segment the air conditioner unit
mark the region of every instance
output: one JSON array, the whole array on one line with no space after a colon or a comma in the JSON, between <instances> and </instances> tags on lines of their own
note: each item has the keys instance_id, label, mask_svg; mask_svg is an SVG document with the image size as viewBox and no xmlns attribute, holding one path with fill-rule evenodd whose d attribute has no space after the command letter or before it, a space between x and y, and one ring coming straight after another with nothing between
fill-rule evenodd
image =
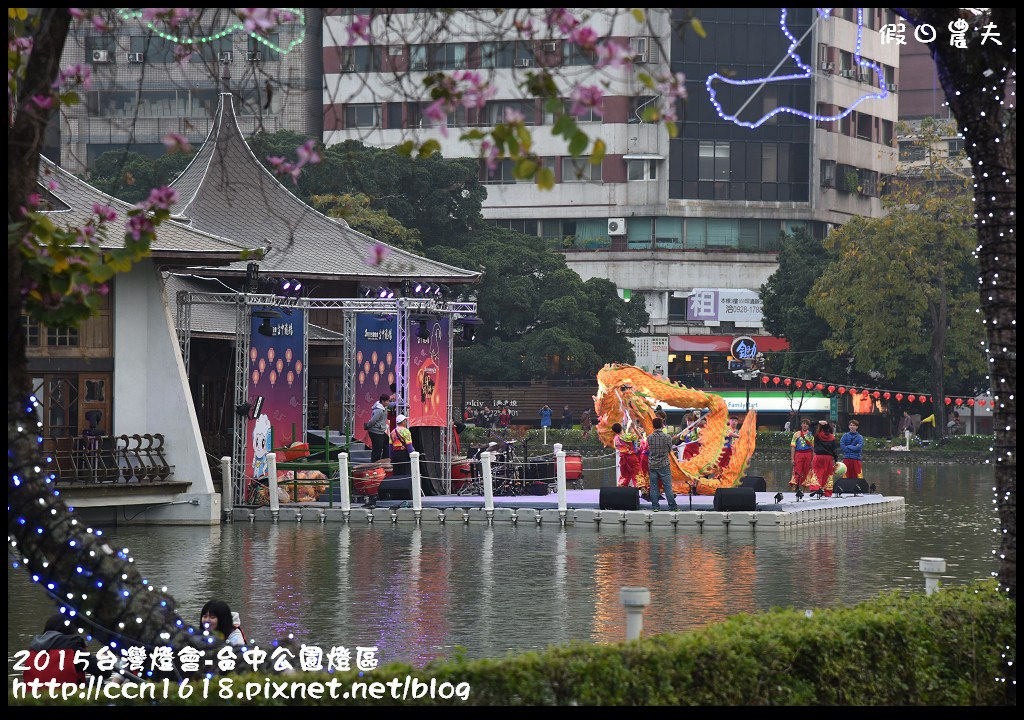
<instances>
[{"instance_id":1,"label":"air conditioner unit","mask_svg":"<svg viewBox=\"0 0 1024 720\"><path fill-rule=\"evenodd\" d=\"M820 71L827 73L831 73L834 68L834 63L824 62L824 61L820 63Z\"/></svg>"},{"instance_id":2,"label":"air conditioner unit","mask_svg":"<svg viewBox=\"0 0 1024 720\"><path fill-rule=\"evenodd\" d=\"M231 51L223 51L218 53L218 58L221 63L228 63L232 62L232 55Z\"/></svg>"},{"instance_id":3,"label":"air conditioner unit","mask_svg":"<svg viewBox=\"0 0 1024 720\"><path fill-rule=\"evenodd\" d=\"M823 178L821 182L821 188L835 188L834 178Z\"/></svg>"},{"instance_id":4,"label":"air conditioner unit","mask_svg":"<svg viewBox=\"0 0 1024 720\"><path fill-rule=\"evenodd\" d=\"M142 63L144 60L144 53L127 53L127 61L130 63Z\"/></svg>"},{"instance_id":5,"label":"air conditioner unit","mask_svg":"<svg viewBox=\"0 0 1024 720\"><path fill-rule=\"evenodd\" d=\"M403 55L403 46L397 45L399 46L389 46L388 51L389 56L399 56Z\"/></svg>"},{"instance_id":6,"label":"air conditioner unit","mask_svg":"<svg viewBox=\"0 0 1024 720\"><path fill-rule=\"evenodd\" d=\"M849 69L845 69L841 71L841 76L845 78L852 79L853 77L853 71Z\"/></svg>"},{"instance_id":7,"label":"air conditioner unit","mask_svg":"<svg viewBox=\"0 0 1024 720\"><path fill-rule=\"evenodd\" d=\"M898 91L897 84L893 84L888 86L890 92L895 93Z\"/></svg>"},{"instance_id":8,"label":"air conditioner unit","mask_svg":"<svg viewBox=\"0 0 1024 720\"><path fill-rule=\"evenodd\" d=\"M521 68L530 67L531 63L530 59L526 58L516 58L514 62L514 67Z\"/></svg>"},{"instance_id":9,"label":"air conditioner unit","mask_svg":"<svg viewBox=\"0 0 1024 720\"><path fill-rule=\"evenodd\" d=\"M551 53L556 52L558 47L557 42L544 42L543 45L543 51L547 53Z\"/></svg>"},{"instance_id":10,"label":"air conditioner unit","mask_svg":"<svg viewBox=\"0 0 1024 720\"><path fill-rule=\"evenodd\" d=\"M426 61L415 61L411 63L410 70L427 70L427 65Z\"/></svg>"},{"instance_id":11,"label":"air conditioner unit","mask_svg":"<svg viewBox=\"0 0 1024 720\"><path fill-rule=\"evenodd\" d=\"M348 73L355 72L355 64L347 64L341 66L340 71L343 73Z\"/></svg>"},{"instance_id":12,"label":"air conditioner unit","mask_svg":"<svg viewBox=\"0 0 1024 720\"><path fill-rule=\"evenodd\" d=\"M246 53L246 60L249 62L258 62L262 60L262 56L260 51L251 51Z\"/></svg>"},{"instance_id":13,"label":"air conditioner unit","mask_svg":"<svg viewBox=\"0 0 1024 720\"><path fill-rule=\"evenodd\" d=\"M608 218L608 236L622 236L626 234L626 223L625 218Z\"/></svg>"},{"instance_id":14,"label":"air conditioner unit","mask_svg":"<svg viewBox=\"0 0 1024 720\"><path fill-rule=\"evenodd\" d=\"M111 60L109 51L105 50L92 50L92 63L109 63Z\"/></svg>"},{"instance_id":15,"label":"air conditioner unit","mask_svg":"<svg viewBox=\"0 0 1024 720\"><path fill-rule=\"evenodd\" d=\"M827 72L831 73L834 72L835 67L834 62L830 62L828 63L827 64Z\"/></svg>"}]
</instances>

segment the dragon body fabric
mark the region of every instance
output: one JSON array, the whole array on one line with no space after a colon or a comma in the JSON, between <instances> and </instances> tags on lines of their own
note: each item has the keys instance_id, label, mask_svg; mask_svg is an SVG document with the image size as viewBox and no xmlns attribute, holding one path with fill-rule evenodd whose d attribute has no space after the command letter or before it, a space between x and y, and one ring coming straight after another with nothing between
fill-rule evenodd
<instances>
[{"instance_id":1,"label":"dragon body fabric","mask_svg":"<svg viewBox=\"0 0 1024 720\"><path fill-rule=\"evenodd\" d=\"M604 445L614 447L613 423L620 423L625 432L641 438L652 432L656 403L663 403L679 408L705 408L709 410L705 426L701 433L701 446L697 455L681 462L673 452L671 460L673 491L686 495L693 487L698 495L713 495L717 488L735 486L743 476L755 447L756 411L748 411L739 431L739 436L733 439L731 454L725 467L720 465L728 424L728 408L722 397L657 378L634 366L610 364L598 372L598 396L594 396L598 435ZM650 485L646 473L642 473L638 483L643 487Z\"/></svg>"}]
</instances>

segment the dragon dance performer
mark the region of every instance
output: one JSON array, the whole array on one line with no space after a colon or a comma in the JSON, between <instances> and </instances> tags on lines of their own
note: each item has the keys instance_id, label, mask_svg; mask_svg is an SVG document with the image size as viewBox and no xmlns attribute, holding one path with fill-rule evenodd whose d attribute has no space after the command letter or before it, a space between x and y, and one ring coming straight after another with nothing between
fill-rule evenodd
<instances>
[{"instance_id":1,"label":"dragon dance performer","mask_svg":"<svg viewBox=\"0 0 1024 720\"><path fill-rule=\"evenodd\" d=\"M637 487L641 469L641 450L634 435L630 433L624 433L621 423L614 423L611 428L614 433L614 447L619 456L619 476L617 483L619 487Z\"/></svg>"},{"instance_id":2,"label":"dragon dance performer","mask_svg":"<svg viewBox=\"0 0 1024 720\"><path fill-rule=\"evenodd\" d=\"M813 451L814 455L810 473L807 479L807 486L811 492L821 489L827 497L831 497L833 486L833 476L838 455L838 444L831 425L828 420L820 420L814 434Z\"/></svg>"},{"instance_id":3,"label":"dragon dance performer","mask_svg":"<svg viewBox=\"0 0 1024 720\"><path fill-rule=\"evenodd\" d=\"M706 420L698 410L686 416L685 420L688 424L677 436L683 444L683 451L680 460L686 460L698 454L700 449L700 433L706 422Z\"/></svg>"},{"instance_id":4,"label":"dragon dance performer","mask_svg":"<svg viewBox=\"0 0 1024 720\"><path fill-rule=\"evenodd\" d=\"M724 444L719 463L719 467L728 467L732 453L732 446L733 440L739 436L738 427L738 419L734 417L730 417L728 423L725 435Z\"/></svg>"},{"instance_id":5,"label":"dragon dance performer","mask_svg":"<svg viewBox=\"0 0 1024 720\"><path fill-rule=\"evenodd\" d=\"M811 422L809 418L802 418L799 431L794 433L791 443L791 462L794 469L789 484L793 489L797 489L805 483L812 464L814 439L810 430Z\"/></svg>"}]
</instances>

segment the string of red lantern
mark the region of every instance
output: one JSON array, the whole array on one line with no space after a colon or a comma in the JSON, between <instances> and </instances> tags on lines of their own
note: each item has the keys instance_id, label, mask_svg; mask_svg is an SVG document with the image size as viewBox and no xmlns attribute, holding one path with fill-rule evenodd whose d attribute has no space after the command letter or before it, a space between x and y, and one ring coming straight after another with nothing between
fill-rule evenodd
<instances>
[{"instance_id":1,"label":"string of red lantern","mask_svg":"<svg viewBox=\"0 0 1024 720\"><path fill-rule=\"evenodd\" d=\"M762 384L784 385L788 388L794 385L796 389L807 389L813 391L827 390L829 394L837 394L842 395L848 393L852 396L858 394L876 399L882 399L889 400L894 397L897 402L902 402L905 398L910 403L919 402L923 404L932 403L932 396L925 394L904 393L887 390L875 390L851 388L831 384L827 386L820 382L800 379L778 375L761 375ZM985 398L976 399L972 397L960 396L946 396L942 399L946 406L955 405L959 407L966 405L970 407L976 406L983 407L994 404L993 400Z\"/></svg>"}]
</instances>

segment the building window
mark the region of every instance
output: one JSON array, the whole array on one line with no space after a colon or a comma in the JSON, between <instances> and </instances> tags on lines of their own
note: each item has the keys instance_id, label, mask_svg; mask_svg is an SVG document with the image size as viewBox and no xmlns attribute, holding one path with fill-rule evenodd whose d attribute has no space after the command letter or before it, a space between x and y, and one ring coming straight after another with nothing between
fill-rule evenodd
<instances>
[{"instance_id":1,"label":"building window","mask_svg":"<svg viewBox=\"0 0 1024 720\"><path fill-rule=\"evenodd\" d=\"M652 96L640 96L632 98L631 112L628 118L628 123L633 124L648 122L645 116L648 112L657 110L656 97Z\"/></svg>"},{"instance_id":2,"label":"building window","mask_svg":"<svg viewBox=\"0 0 1024 720\"><path fill-rule=\"evenodd\" d=\"M270 47L265 43L257 41L255 38L250 37L248 40L248 53L259 53L258 62L278 62L280 59L280 53ZM276 47L280 47L279 33L270 33L265 36L267 41L272 45ZM251 55L245 59L251 58L256 61L256 56Z\"/></svg>"},{"instance_id":3,"label":"building window","mask_svg":"<svg viewBox=\"0 0 1024 720\"><path fill-rule=\"evenodd\" d=\"M778 182L778 145L775 143L762 143L762 182Z\"/></svg>"},{"instance_id":4,"label":"building window","mask_svg":"<svg viewBox=\"0 0 1024 720\"><path fill-rule=\"evenodd\" d=\"M955 157L961 154L964 150L964 143L963 139L947 140L947 152L949 157Z\"/></svg>"},{"instance_id":5,"label":"building window","mask_svg":"<svg viewBox=\"0 0 1024 720\"><path fill-rule=\"evenodd\" d=\"M87 61L94 63L116 63L117 47L115 37L110 35L103 35L101 36L86 36L85 41L85 56ZM122 55L121 62L124 62L125 58Z\"/></svg>"},{"instance_id":6,"label":"building window","mask_svg":"<svg viewBox=\"0 0 1024 720\"><path fill-rule=\"evenodd\" d=\"M596 62L596 55L593 50L580 47L574 43L570 42L562 42L563 56L563 65L571 66L592 65Z\"/></svg>"},{"instance_id":7,"label":"building window","mask_svg":"<svg viewBox=\"0 0 1024 720\"><path fill-rule=\"evenodd\" d=\"M105 402L105 396L106 381L101 379L87 379L85 382L86 393L85 394L85 402Z\"/></svg>"},{"instance_id":8,"label":"building window","mask_svg":"<svg viewBox=\"0 0 1024 720\"><path fill-rule=\"evenodd\" d=\"M635 181L657 180L657 171L658 161L654 159L632 159L627 161L627 179L631 181Z\"/></svg>"},{"instance_id":9,"label":"building window","mask_svg":"<svg viewBox=\"0 0 1024 720\"><path fill-rule=\"evenodd\" d=\"M191 63L201 62L214 66L221 62L222 54L233 52L233 38L230 34L224 37L211 39L205 43L201 43L194 46L195 50L189 61ZM232 61L238 61L243 59L232 57ZM160 60L160 62L171 62L173 60ZM149 61L149 56L146 57L147 61Z\"/></svg>"},{"instance_id":10,"label":"building window","mask_svg":"<svg viewBox=\"0 0 1024 720\"><path fill-rule=\"evenodd\" d=\"M77 347L79 344L79 336L77 328L55 328L47 327L47 345L51 347Z\"/></svg>"},{"instance_id":11,"label":"building window","mask_svg":"<svg viewBox=\"0 0 1024 720\"><path fill-rule=\"evenodd\" d=\"M284 95L280 90L273 92L268 97L264 88L260 85L252 86L247 84L240 93L236 93L236 100L240 115L247 116L258 116L263 117L280 113L283 109Z\"/></svg>"},{"instance_id":12,"label":"building window","mask_svg":"<svg viewBox=\"0 0 1024 720\"><path fill-rule=\"evenodd\" d=\"M820 167L820 177L821 187L826 188L835 188L836 172L836 161L830 160L821 160Z\"/></svg>"},{"instance_id":13,"label":"building window","mask_svg":"<svg viewBox=\"0 0 1024 720\"><path fill-rule=\"evenodd\" d=\"M877 188L877 184L878 172L862 169L859 172L860 193L865 196L874 197L878 195Z\"/></svg>"},{"instance_id":14,"label":"building window","mask_svg":"<svg viewBox=\"0 0 1024 720\"><path fill-rule=\"evenodd\" d=\"M530 68L534 63L534 56L532 44L524 41L515 42L480 43L480 60L482 68Z\"/></svg>"},{"instance_id":15,"label":"building window","mask_svg":"<svg viewBox=\"0 0 1024 720\"><path fill-rule=\"evenodd\" d=\"M40 323L36 320L26 314L22 314L21 316L23 335L24 333L25 341L27 347L40 347Z\"/></svg>"},{"instance_id":16,"label":"building window","mask_svg":"<svg viewBox=\"0 0 1024 720\"><path fill-rule=\"evenodd\" d=\"M892 146L894 125L892 121L888 120L881 120L881 130L880 143L886 146Z\"/></svg>"},{"instance_id":17,"label":"building window","mask_svg":"<svg viewBox=\"0 0 1024 720\"><path fill-rule=\"evenodd\" d=\"M516 182L514 174L514 162L511 158L502 160L492 169L488 167L485 161L481 160L481 182L485 184L512 184Z\"/></svg>"},{"instance_id":18,"label":"building window","mask_svg":"<svg viewBox=\"0 0 1024 720\"><path fill-rule=\"evenodd\" d=\"M601 163L595 164L591 164L589 155L581 158L565 157L562 158L562 183L585 182L602 182L602 168Z\"/></svg>"},{"instance_id":19,"label":"building window","mask_svg":"<svg viewBox=\"0 0 1024 720\"><path fill-rule=\"evenodd\" d=\"M655 219L655 247L658 249L681 249L684 247L683 240L683 224L681 218L662 217Z\"/></svg>"},{"instance_id":20,"label":"building window","mask_svg":"<svg viewBox=\"0 0 1024 720\"><path fill-rule=\"evenodd\" d=\"M729 142L699 141L698 179L702 181L729 181L729 161L730 157Z\"/></svg>"},{"instance_id":21,"label":"building window","mask_svg":"<svg viewBox=\"0 0 1024 720\"><path fill-rule=\"evenodd\" d=\"M571 110L573 104L572 101L566 100L563 103L563 110L566 115L570 115L578 123L583 123L602 122L602 117L596 112L594 108L586 108L584 113L580 115L572 115ZM545 111L545 124L554 124L556 117L555 113Z\"/></svg>"},{"instance_id":22,"label":"building window","mask_svg":"<svg viewBox=\"0 0 1024 720\"><path fill-rule=\"evenodd\" d=\"M627 249L634 250L651 249L653 236L652 232L653 218L642 218L632 217L627 220Z\"/></svg>"},{"instance_id":23,"label":"building window","mask_svg":"<svg viewBox=\"0 0 1024 720\"><path fill-rule=\"evenodd\" d=\"M176 60L174 56L175 43L156 35L149 36L130 36L130 54L143 54L144 63L172 63ZM226 49L230 50L230 45Z\"/></svg>"},{"instance_id":24,"label":"building window","mask_svg":"<svg viewBox=\"0 0 1024 720\"><path fill-rule=\"evenodd\" d=\"M921 161L925 159L925 147L916 141L899 141L899 160L905 162Z\"/></svg>"},{"instance_id":25,"label":"building window","mask_svg":"<svg viewBox=\"0 0 1024 720\"><path fill-rule=\"evenodd\" d=\"M378 72L382 70L381 56L382 48L377 46L356 46L348 48L342 48L339 68L342 73L351 72ZM423 50L427 46L414 46Z\"/></svg>"},{"instance_id":26,"label":"building window","mask_svg":"<svg viewBox=\"0 0 1024 720\"><path fill-rule=\"evenodd\" d=\"M357 128L362 127L371 128L380 126L380 113L378 104L348 104L346 107L346 128Z\"/></svg>"},{"instance_id":27,"label":"building window","mask_svg":"<svg viewBox=\"0 0 1024 720\"><path fill-rule=\"evenodd\" d=\"M138 117L185 117L187 113L188 92L184 90L180 91L171 90L167 91L142 91L139 96Z\"/></svg>"},{"instance_id":28,"label":"building window","mask_svg":"<svg viewBox=\"0 0 1024 720\"><path fill-rule=\"evenodd\" d=\"M525 125L535 125L535 102L532 99L520 101L493 101L487 103L484 113L484 125L495 125L499 123L504 122L506 109L523 115Z\"/></svg>"}]
</instances>

